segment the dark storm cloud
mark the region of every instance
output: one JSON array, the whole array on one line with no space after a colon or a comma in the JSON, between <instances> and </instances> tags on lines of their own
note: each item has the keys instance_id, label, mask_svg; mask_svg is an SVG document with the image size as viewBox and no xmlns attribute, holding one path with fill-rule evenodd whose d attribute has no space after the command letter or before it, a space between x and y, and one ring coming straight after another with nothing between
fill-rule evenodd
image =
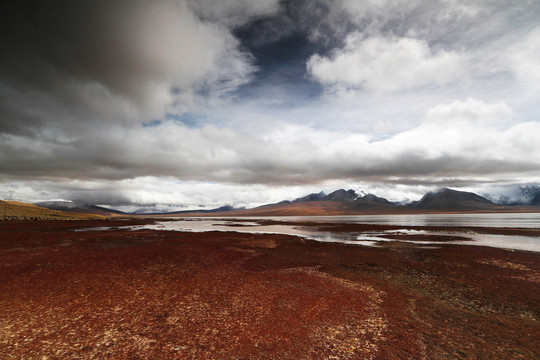
<instances>
[{"instance_id":1,"label":"dark storm cloud","mask_svg":"<svg viewBox=\"0 0 540 360\"><path fill-rule=\"evenodd\" d=\"M56 125L65 133L73 125L77 131L88 122L117 123L130 123L149 120L154 116L161 116L167 107L189 103L190 96L200 87L216 90L244 82L252 71L248 56L237 49L238 43L229 32L211 24L203 23L192 11L188 2L182 1L161 1L151 2L139 0L99 1L55 1L12 1L2 13L2 51L0 57L0 74L3 111L0 128L4 131L15 133L34 128Z\"/></svg>"},{"instance_id":2,"label":"dark storm cloud","mask_svg":"<svg viewBox=\"0 0 540 360\"><path fill-rule=\"evenodd\" d=\"M136 15L138 5L134 1L131 6L129 1L54 1L34 1L11 2L3 17L4 35L4 49L9 51L2 51L2 77L22 87L45 91L58 97L69 96L69 81L95 81L112 90L128 96L137 95L137 91L142 90L137 86L138 74L146 72L140 58L127 56L132 44L121 37L127 36L128 26L126 13Z\"/></svg>"},{"instance_id":3,"label":"dark storm cloud","mask_svg":"<svg viewBox=\"0 0 540 360\"><path fill-rule=\"evenodd\" d=\"M151 130L141 135L142 127L150 123L157 125L171 113L181 119L185 109L190 107L200 89L205 88L209 97L247 81L253 70L249 54L240 51L238 42L225 26L204 22L196 16L189 1L57 1L12 1L1 13L0 94L0 158L2 177L51 178L126 178L151 173L163 174L168 171L152 165L152 156L141 155L147 162L136 162L134 153L154 153L152 148L144 149L136 141L146 142ZM272 1L259 5L254 1L243 4L241 11L235 11L234 23L239 25L260 11L264 14L273 11ZM223 1L220 9L226 13L237 8L240 1ZM126 133L138 135L133 148L126 148ZM172 173L183 174L171 160ZM159 142L149 145L159 147ZM141 165L148 170L137 169ZM205 8L197 7L203 13Z\"/></svg>"}]
</instances>

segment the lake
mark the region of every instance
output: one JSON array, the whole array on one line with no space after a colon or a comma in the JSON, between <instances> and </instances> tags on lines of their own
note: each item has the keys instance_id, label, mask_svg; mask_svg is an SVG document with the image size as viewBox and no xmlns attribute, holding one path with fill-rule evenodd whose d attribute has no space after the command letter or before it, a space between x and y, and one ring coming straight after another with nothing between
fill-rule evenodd
<instances>
[{"instance_id":1,"label":"lake","mask_svg":"<svg viewBox=\"0 0 540 360\"><path fill-rule=\"evenodd\" d=\"M358 215L336 216L295 216L248 218L244 219L270 219L284 221L332 222L347 223L370 224L407 226L436 226L459 227L488 227L531 228L540 228L540 213L478 213L467 214L462 213L458 214L405 214L383 215Z\"/></svg>"},{"instance_id":2,"label":"lake","mask_svg":"<svg viewBox=\"0 0 540 360\"><path fill-rule=\"evenodd\" d=\"M325 242L335 242L368 246L377 246L389 241L396 241L395 236L411 235L432 236L457 236L467 238L468 241L457 241L445 242L452 244L486 246L540 252L540 237L530 236L490 234L485 234L463 229L451 229L458 227L503 228L540 229L540 213L495 213L493 214L422 214L386 215L319 216L267 217L232 218L179 218L174 220L160 221L154 224L130 227L134 230L143 229L184 231L191 232L222 231L232 231L246 233L267 233L291 235L313 240ZM403 226L405 229L362 232L334 232L317 229L317 225L322 223L373 224ZM441 242L425 240L420 241L399 239L399 241L416 244L427 247L437 247L444 246ZM417 229L406 229L410 226L435 227L449 227L448 231ZM264 224L264 220L276 220L283 223L277 224ZM299 222L306 223L313 223L313 226L301 226L294 224Z\"/></svg>"}]
</instances>

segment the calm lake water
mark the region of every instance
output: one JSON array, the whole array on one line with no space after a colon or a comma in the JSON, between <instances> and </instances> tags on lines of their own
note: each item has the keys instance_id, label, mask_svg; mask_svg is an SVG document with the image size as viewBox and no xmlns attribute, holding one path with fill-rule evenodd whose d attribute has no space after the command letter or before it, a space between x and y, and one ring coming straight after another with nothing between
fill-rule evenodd
<instances>
[{"instance_id":1,"label":"calm lake water","mask_svg":"<svg viewBox=\"0 0 540 360\"><path fill-rule=\"evenodd\" d=\"M313 240L327 242L333 242L371 246L377 246L389 241L397 241L384 236L399 234L428 235L449 235L465 237L473 241L455 241L450 243L454 244L486 246L540 252L540 237L482 234L469 231L448 231L408 230L406 226L472 227L540 228L540 213L499 213L495 214L427 214L328 216L279 217L219 218L179 218L174 221L162 221L155 224L131 227L133 230L142 229L187 231L192 232L221 231L232 231L246 233L270 233L291 235ZM327 231L321 231L316 228L317 223L340 223L375 224L404 226L404 229L384 231L353 233L339 233ZM398 240L417 244L428 247L439 247L444 245L439 242L429 241ZM261 225L257 220L278 220L284 223L275 225ZM286 222L311 222L314 226L297 226Z\"/></svg>"},{"instance_id":2,"label":"calm lake water","mask_svg":"<svg viewBox=\"0 0 540 360\"><path fill-rule=\"evenodd\" d=\"M489 227L533 228L540 228L540 213L483 213L481 214L410 214L388 215L361 215L339 216L313 216L258 218L259 219L270 219L284 221L336 222L341 223L376 224L406 226L430 226Z\"/></svg>"}]
</instances>

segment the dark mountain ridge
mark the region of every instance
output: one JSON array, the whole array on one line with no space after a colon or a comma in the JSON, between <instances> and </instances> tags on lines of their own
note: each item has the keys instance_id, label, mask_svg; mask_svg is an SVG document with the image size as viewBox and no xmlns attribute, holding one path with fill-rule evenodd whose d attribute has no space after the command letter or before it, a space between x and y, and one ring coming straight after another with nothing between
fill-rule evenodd
<instances>
[{"instance_id":1,"label":"dark mountain ridge","mask_svg":"<svg viewBox=\"0 0 540 360\"><path fill-rule=\"evenodd\" d=\"M313 193L289 202L293 203L297 202L320 201L354 201L364 203L374 203L389 204L393 204L393 203L384 198L377 196L373 194L368 194L358 195L355 191L351 189L347 190L343 189L339 189L327 195L322 191L319 193Z\"/></svg>"},{"instance_id":2,"label":"dark mountain ridge","mask_svg":"<svg viewBox=\"0 0 540 360\"><path fill-rule=\"evenodd\" d=\"M483 197L474 193L454 190L447 188L443 188L443 189L425 194L419 201L414 203L411 207L417 209L449 211L481 210L484 209L493 209L500 206Z\"/></svg>"},{"instance_id":3,"label":"dark mountain ridge","mask_svg":"<svg viewBox=\"0 0 540 360\"><path fill-rule=\"evenodd\" d=\"M317 201L322 200L326 195L323 190L322 192L309 194L303 197L293 200L292 202L298 202Z\"/></svg>"},{"instance_id":4,"label":"dark mountain ridge","mask_svg":"<svg viewBox=\"0 0 540 360\"><path fill-rule=\"evenodd\" d=\"M339 189L325 196L320 200L323 201L353 201L357 199L358 195L354 190L350 189L349 190Z\"/></svg>"}]
</instances>

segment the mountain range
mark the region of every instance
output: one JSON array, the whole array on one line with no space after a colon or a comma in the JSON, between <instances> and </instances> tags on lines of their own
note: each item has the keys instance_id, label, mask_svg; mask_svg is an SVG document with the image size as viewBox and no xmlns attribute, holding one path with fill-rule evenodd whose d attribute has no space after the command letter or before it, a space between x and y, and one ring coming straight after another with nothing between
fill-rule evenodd
<instances>
[{"instance_id":1,"label":"mountain range","mask_svg":"<svg viewBox=\"0 0 540 360\"><path fill-rule=\"evenodd\" d=\"M278 203L264 205L249 209L241 209L225 206L210 210L193 210L159 213L143 214L147 216L271 216L306 215L344 215L367 214L410 213L435 212L470 212L517 211L540 211L540 186L530 186L522 190L521 202L515 201L516 197L512 197L513 201L502 199L496 203L492 200L474 193L444 188L437 191L427 193L419 200L405 204L392 202L376 195L363 192L359 194L353 190L340 189L327 194L323 192L309 194L291 201L285 200ZM126 213L94 205L81 205L70 202L51 201L38 203L36 205L51 209L63 211L110 216L121 216L142 215L139 213Z\"/></svg>"},{"instance_id":2,"label":"mountain range","mask_svg":"<svg viewBox=\"0 0 540 360\"><path fill-rule=\"evenodd\" d=\"M265 205L235 213L234 215L272 216L301 215L338 215L404 213L435 212L495 211L504 210L508 208L495 203L477 194L444 188L438 191L427 193L418 201L403 205L397 204L376 195L364 193L358 194L353 190L339 189L327 195L323 193L315 193L290 201L285 201L275 204Z\"/></svg>"}]
</instances>

